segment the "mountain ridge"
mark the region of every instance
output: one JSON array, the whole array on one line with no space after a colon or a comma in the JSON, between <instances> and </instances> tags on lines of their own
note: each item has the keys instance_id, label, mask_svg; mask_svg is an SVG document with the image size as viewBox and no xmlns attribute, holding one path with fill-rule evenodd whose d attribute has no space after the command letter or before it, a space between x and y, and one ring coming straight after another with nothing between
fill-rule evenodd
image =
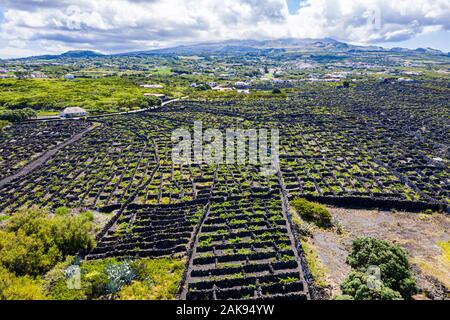
<instances>
[{"instance_id":1,"label":"mountain ridge","mask_svg":"<svg viewBox=\"0 0 450 320\"><path fill-rule=\"evenodd\" d=\"M197 55L201 55L222 54L227 53L232 54L259 53L296 50L308 52L315 52L319 51L328 52L389 52L445 55L449 54L433 48L422 48L412 49L396 47L390 49L372 45L368 46L350 44L330 38L314 39L280 38L281 39L257 40L230 40L211 42L207 42L175 46L148 50L136 51L112 54L104 54L97 51L89 50L73 50L65 52L61 54L32 56L17 59L45 59L50 60L64 58L86 58L116 56L158 55L156 54ZM18 60L16 59L4 59L7 60Z\"/></svg>"}]
</instances>

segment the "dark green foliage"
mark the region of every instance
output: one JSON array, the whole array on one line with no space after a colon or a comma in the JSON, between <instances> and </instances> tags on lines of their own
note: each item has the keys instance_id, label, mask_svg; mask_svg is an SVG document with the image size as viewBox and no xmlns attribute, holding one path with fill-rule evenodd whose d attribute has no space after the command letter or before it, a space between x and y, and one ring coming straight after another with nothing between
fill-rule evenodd
<instances>
[{"instance_id":1,"label":"dark green foliage","mask_svg":"<svg viewBox=\"0 0 450 320\"><path fill-rule=\"evenodd\" d=\"M196 88L196 90L202 91L211 90L211 87L207 84L200 84L202 85L198 85Z\"/></svg>"},{"instance_id":2,"label":"dark green foliage","mask_svg":"<svg viewBox=\"0 0 450 320\"><path fill-rule=\"evenodd\" d=\"M405 251L399 247L378 239L364 237L353 240L352 253L347 257L347 262L352 268L355 271L349 275L342 285L344 294L349 294L357 298L352 294L357 294L361 297L369 297L372 295L376 298L380 293L375 292L368 293L369 289L366 284L364 276L370 266L376 266L380 269L383 294L389 296L393 294L385 288L391 289L406 299L410 299L416 291L415 281L410 272L408 259Z\"/></svg>"},{"instance_id":3,"label":"dark green foliage","mask_svg":"<svg viewBox=\"0 0 450 320\"><path fill-rule=\"evenodd\" d=\"M341 285L341 289L344 294L353 298L356 300L398 300L403 299L399 292L393 290L387 286L382 282L378 289L372 289L368 287L367 283L368 279L368 275L365 273L356 271L352 271L347 277L345 281Z\"/></svg>"},{"instance_id":4,"label":"dark green foliage","mask_svg":"<svg viewBox=\"0 0 450 320\"><path fill-rule=\"evenodd\" d=\"M272 90L272 94L281 94L282 92L280 89L276 88Z\"/></svg>"},{"instance_id":5,"label":"dark green foliage","mask_svg":"<svg viewBox=\"0 0 450 320\"><path fill-rule=\"evenodd\" d=\"M314 222L316 224L321 227L327 228L331 227L332 223L331 224L332 217L328 210L324 206L309 201L305 199L300 198L292 201L291 204L302 218L308 221Z\"/></svg>"},{"instance_id":6,"label":"dark green foliage","mask_svg":"<svg viewBox=\"0 0 450 320\"><path fill-rule=\"evenodd\" d=\"M21 109L13 110L8 110L0 111L0 120L8 121L13 122L21 121L36 117L37 113L33 110L30 108L25 108Z\"/></svg>"}]
</instances>

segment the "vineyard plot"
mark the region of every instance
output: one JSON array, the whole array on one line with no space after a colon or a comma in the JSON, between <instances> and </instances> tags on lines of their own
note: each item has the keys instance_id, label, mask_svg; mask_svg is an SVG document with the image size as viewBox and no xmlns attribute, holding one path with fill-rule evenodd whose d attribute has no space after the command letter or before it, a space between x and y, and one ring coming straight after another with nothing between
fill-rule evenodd
<instances>
[{"instance_id":1,"label":"vineyard plot","mask_svg":"<svg viewBox=\"0 0 450 320\"><path fill-rule=\"evenodd\" d=\"M211 201L205 220L202 225L195 244L181 298L198 300L213 299L258 299L271 298L296 299L307 299L309 294L296 248L292 240L287 221L283 214L280 197L271 197L267 199L234 197L231 201Z\"/></svg>"},{"instance_id":2,"label":"vineyard plot","mask_svg":"<svg viewBox=\"0 0 450 320\"><path fill-rule=\"evenodd\" d=\"M152 257L171 256L186 253L194 231L204 213L205 204L200 201L188 203L176 205L131 205L124 211L116 223L112 227L107 230L107 234L103 236L94 251L87 256L87 259L100 259L112 257L121 258L133 258Z\"/></svg>"},{"instance_id":3,"label":"vineyard plot","mask_svg":"<svg viewBox=\"0 0 450 320\"><path fill-rule=\"evenodd\" d=\"M76 134L81 132L90 126L89 122L81 121L56 121L54 122L39 122L19 124L6 128L0 135L0 180L17 172L29 162L33 159L37 158L41 154L66 141Z\"/></svg>"}]
</instances>

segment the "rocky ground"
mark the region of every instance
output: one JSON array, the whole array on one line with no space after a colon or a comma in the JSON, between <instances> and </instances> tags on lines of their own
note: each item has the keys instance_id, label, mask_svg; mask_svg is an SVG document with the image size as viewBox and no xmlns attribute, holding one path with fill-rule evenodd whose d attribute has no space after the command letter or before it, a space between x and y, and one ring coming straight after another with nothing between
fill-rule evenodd
<instances>
[{"instance_id":1,"label":"rocky ground","mask_svg":"<svg viewBox=\"0 0 450 320\"><path fill-rule=\"evenodd\" d=\"M344 231L342 236L333 231L326 231L315 228L312 241L316 248L320 260L328 271L327 281L331 287L331 292L333 296L340 293L339 286L346 276L350 269L345 260L351 248L352 239L361 236L369 236L393 242L405 249L410 257L412 264L412 270L416 277L421 294L415 298L422 299L426 298L439 299L448 298L448 288L450 288L450 260L444 256L442 248L437 243L450 241L450 216L442 214L429 215L405 212L399 212L330 208L331 215L342 224Z\"/></svg>"}]
</instances>

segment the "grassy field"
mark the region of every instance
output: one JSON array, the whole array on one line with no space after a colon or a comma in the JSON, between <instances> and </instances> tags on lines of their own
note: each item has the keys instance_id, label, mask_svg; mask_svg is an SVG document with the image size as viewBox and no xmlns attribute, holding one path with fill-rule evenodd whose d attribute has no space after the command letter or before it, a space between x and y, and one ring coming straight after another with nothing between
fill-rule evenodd
<instances>
[{"instance_id":1,"label":"grassy field","mask_svg":"<svg viewBox=\"0 0 450 320\"><path fill-rule=\"evenodd\" d=\"M84 108L92 113L111 111L134 109L140 108L145 104L144 93L153 93L154 90L142 88L130 79L111 77L111 78L66 80L58 79L49 80L45 79L21 80L14 79L2 80L0 83L0 106L13 109L29 107L40 111L40 115L48 115L48 111L53 112L60 110L68 106L78 106Z\"/></svg>"}]
</instances>

